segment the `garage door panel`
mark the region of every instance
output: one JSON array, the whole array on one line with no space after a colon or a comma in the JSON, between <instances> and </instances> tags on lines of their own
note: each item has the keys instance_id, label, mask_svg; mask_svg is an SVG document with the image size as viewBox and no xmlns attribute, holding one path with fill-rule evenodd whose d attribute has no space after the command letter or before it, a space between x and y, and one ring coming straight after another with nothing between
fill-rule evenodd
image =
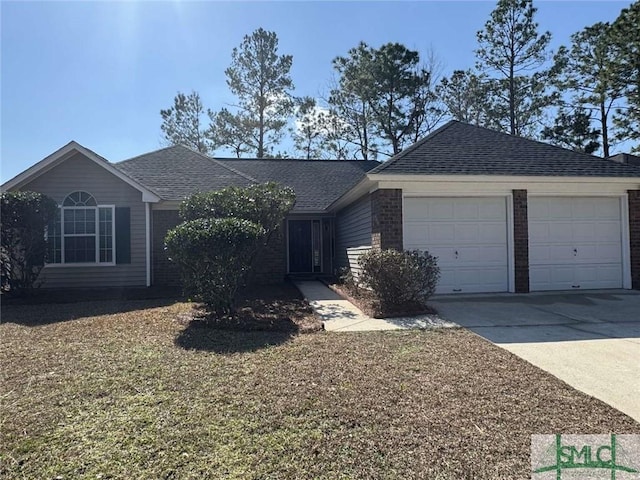
<instances>
[{"instance_id":1,"label":"garage door panel","mask_svg":"<svg viewBox=\"0 0 640 480\"><path fill-rule=\"evenodd\" d=\"M447 243L451 243L455 240L456 236L455 226L453 224L443 223L433 224L426 227L421 227L426 229L426 242L434 244Z\"/></svg>"},{"instance_id":2,"label":"garage door panel","mask_svg":"<svg viewBox=\"0 0 640 480\"><path fill-rule=\"evenodd\" d=\"M529 233L530 283L532 290L550 290L600 288L622 288L622 263L620 202L618 198L596 197L531 197L529 201L530 216Z\"/></svg>"},{"instance_id":3,"label":"garage door panel","mask_svg":"<svg viewBox=\"0 0 640 480\"><path fill-rule=\"evenodd\" d=\"M503 246L499 245L497 246L489 246L461 247L457 248L458 255L457 262L460 266L467 265L487 265L498 264L502 265L506 264L505 259L508 251Z\"/></svg>"},{"instance_id":4,"label":"garage door panel","mask_svg":"<svg viewBox=\"0 0 640 480\"><path fill-rule=\"evenodd\" d=\"M562 202L548 201L548 218L552 220L564 220L572 218L572 214L571 201L564 201L564 198Z\"/></svg>"},{"instance_id":5,"label":"garage door panel","mask_svg":"<svg viewBox=\"0 0 640 480\"><path fill-rule=\"evenodd\" d=\"M600 241L611 242L619 242L621 238L620 220L615 221L602 221L597 223L594 228L594 234Z\"/></svg>"},{"instance_id":6,"label":"garage door panel","mask_svg":"<svg viewBox=\"0 0 640 480\"><path fill-rule=\"evenodd\" d=\"M530 242L546 242L550 238L549 227L547 223L534 222L530 222L529 227L529 234Z\"/></svg>"},{"instance_id":7,"label":"garage door panel","mask_svg":"<svg viewBox=\"0 0 640 480\"><path fill-rule=\"evenodd\" d=\"M572 242L574 237L573 234L573 226L571 223L557 222L553 222L549 224L549 241L558 242Z\"/></svg>"},{"instance_id":8,"label":"garage door panel","mask_svg":"<svg viewBox=\"0 0 640 480\"><path fill-rule=\"evenodd\" d=\"M435 199L426 208L422 207L427 214L427 220L450 220L454 218L454 206L451 202L441 201Z\"/></svg>"},{"instance_id":9,"label":"garage door panel","mask_svg":"<svg viewBox=\"0 0 640 480\"><path fill-rule=\"evenodd\" d=\"M455 213L454 218L457 220L475 220L479 219L479 209L477 204L472 204L468 202L464 201L455 201L455 207L454 209Z\"/></svg>"},{"instance_id":10,"label":"garage door panel","mask_svg":"<svg viewBox=\"0 0 640 480\"><path fill-rule=\"evenodd\" d=\"M451 268L444 266L440 266L440 279L438 283L437 288L438 293L453 293L453 290L456 289L456 279L455 270Z\"/></svg>"},{"instance_id":11,"label":"garage door panel","mask_svg":"<svg viewBox=\"0 0 640 480\"><path fill-rule=\"evenodd\" d=\"M501 222L484 222L479 227L479 242L489 244L495 244L506 245L506 234L507 230L506 223L506 219Z\"/></svg>"},{"instance_id":12,"label":"garage door panel","mask_svg":"<svg viewBox=\"0 0 640 480\"><path fill-rule=\"evenodd\" d=\"M416 224L406 223L404 230L404 236L406 239L405 248L410 249L415 248L415 246L423 243L427 241L427 230L420 225Z\"/></svg>"},{"instance_id":13,"label":"garage door panel","mask_svg":"<svg viewBox=\"0 0 640 480\"><path fill-rule=\"evenodd\" d=\"M437 289L437 293L482 292L499 292L508 290L506 207L506 199L502 197L464 198L405 198L405 217L404 248L426 250L438 258L438 264L441 269L441 277Z\"/></svg>"},{"instance_id":14,"label":"garage door panel","mask_svg":"<svg viewBox=\"0 0 640 480\"><path fill-rule=\"evenodd\" d=\"M620 265L586 265L577 267L574 279L575 283L581 289L606 288L619 288L620 278L622 274L622 270Z\"/></svg>"},{"instance_id":15,"label":"garage door panel","mask_svg":"<svg viewBox=\"0 0 640 480\"><path fill-rule=\"evenodd\" d=\"M570 216L571 220L576 221L584 220L589 221L593 221L597 219L596 212L596 207L593 201L588 200L582 201L578 201L574 199L571 202L571 207Z\"/></svg>"},{"instance_id":16,"label":"garage door panel","mask_svg":"<svg viewBox=\"0 0 640 480\"><path fill-rule=\"evenodd\" d=\"M411 249L425 250L429 252L433 256L437 257L439 266L450 265L456 261L455 254L455 249L451 247L432 247L428 249L424 249L424 245L418 245Z\"/></svg>"},{"instance_id":17,"label":"garage door panel","mask_svg":"<svg viewBox=\"0 0 640 480\"><path fill-rule=\"evenodd\" d=\"M582 242L587 239L591 239L596 237L596 229L597 225L593 222L573 222L571 226L572 226L572 232L571 241L576 242Z\"/></svg>"},{"instance_id":18,"label":"garage door panel","mask_svg":"<svg viewBox=\"0 0 640 480\"><path fill-rule=\"evenodd\" d=\"M480 234L479 225L472 223L461 223L455 225L455 236L454 240L459 243L477 243L479 240Z\"/></svg>"},{"instance_id":19,"label":"garage door panel","mask_svg":"<svg viewBox=\"0 0 640 480\"><path fill-rule=\"evenodd\" d=\"M528 202L528 218L530 222L535 221L539 219L546 219L549 217L548 210L548 202L540 200L535 202Z\"/></svg>"},{"instance_id":20,"label":"garage door panel","mask_svg":"<svg viewBox=\"0 0 640 480\"><path fill-rule=\"evenodd\" d=\"M504 221L506 217L506 204L503 198L499 198L497 199L490 199L485 202L481 202L479 205L479 217L486 220L498 222L504 225Z\"/></svg>"},{"instance_id":21,"label":"garage door panel","mask_svg":"<svg viewBox=\"0 0 640 480\"><path fill-rule=\"evenodd\" d=\"M615 198L606 198L600 200L602 201L596 203L594 210L594 218L601 220L606 220L619 221L621 217L620 212L619 203L619 199Z\"/></svg>"},{"instance_id":22,"label":"garage door panel","mask_svg":"<svg viewBox=\"0 0 640 480\"><path fill-rule=\"evenodd\" d=\"M468 268L460 268L456 269L456 284L461 293L472 291L478 293L489 292L504 291L504 279L505 273L502 267L497 267L493 268L476 269Z\"/></svg>"}]
</instances>

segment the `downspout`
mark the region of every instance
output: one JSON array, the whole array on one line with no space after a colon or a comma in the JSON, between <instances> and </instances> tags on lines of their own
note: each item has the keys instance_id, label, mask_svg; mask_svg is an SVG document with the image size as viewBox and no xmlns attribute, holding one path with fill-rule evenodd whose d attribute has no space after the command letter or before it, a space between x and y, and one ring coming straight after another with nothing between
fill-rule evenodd
<instances>
[{"instance_id":1,"label":"downspout","mask_svg":"<svg viewBox=\"0 0 640 480\"><path fill-rule=\"evenodd\" d=\"M145 220L146 242L145 248L146 260L146 286L149 287L151 286L151 224L150 203L145 201Z\"/></svg>"}]
</instances>

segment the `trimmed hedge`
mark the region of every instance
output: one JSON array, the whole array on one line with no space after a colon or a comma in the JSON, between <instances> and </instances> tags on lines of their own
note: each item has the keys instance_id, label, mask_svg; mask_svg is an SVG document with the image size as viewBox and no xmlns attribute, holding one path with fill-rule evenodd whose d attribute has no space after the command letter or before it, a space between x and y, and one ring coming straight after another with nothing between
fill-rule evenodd
<instances>
[{"instance_id":1,"label":"trimmed hedge","mask_svg":"<svg viewBox=\"0 0 640 480\"><path fill-rule=\"evenodd\" d=\"M253 185L247 187L229 187L216 191L194 194L183 202L180 207L180 217L186 221L201 218L238 218L248 220L262 226L267 234L276 230L295 203L295 195L292 189L273 182Z\"/></svg>"},{"instance_id":2,"label":"trimmed hedge","mask_svg":"<svg viewBox=\"0 0 640 480\"><path fill-rule=\"evenodd\" d=\"M179 264L186 293L205 303L217 314L232 314L237 289L245 283L257 253L266 245L271 234L275 233L295 203L295 194L291 189L272 182L243 188L229 187L219 191L194 194L180 205L180 215L185 221L166 234L165 243L170 259Z\"/></svg>"},{"instance_id":3,"label":"trimmed hedge","mask_svg":"<svg viewBox=\"0 0 640 480\"><path fill-rule=\"evenodd\" d=\"M0 221L1 241L0 254L1 276L1 288L3 292L15 294L34 287L36 280L46 261L47 247L45 236L45 230L48 224L54 221L58 206L54 200L42 194L28 191L22 192L10 192L2 193L0 200Z\"/></svg>"}]
</instances>

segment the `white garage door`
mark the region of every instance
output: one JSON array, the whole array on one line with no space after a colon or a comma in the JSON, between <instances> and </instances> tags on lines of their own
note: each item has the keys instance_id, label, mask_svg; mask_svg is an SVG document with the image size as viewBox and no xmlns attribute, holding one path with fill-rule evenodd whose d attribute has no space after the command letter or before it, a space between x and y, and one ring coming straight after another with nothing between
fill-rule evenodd
<instances>
[{"instance_id":1,"label":"white garage door","mask_svg":"<svg viewBox=\"0 0 640 480\"><path fill-rule=\"evenodd\" d=\"M621 288L623 275L622 266L621 219L620 202L619 198L576 197L530 197L528 202L530 269L530 290L555 290Z\"/></svg>"},{"instance_id":2,"label":"white garage door","mask_svg":"<svg viewBox=\"0 0 640 480\"><path fill-rule=\"evenodd\" d=\"M506 197L482 197L480 198L406 198L404 205L404 248L425 250L436 256L441 270L441 277L436 293L504 292L508 290L507 221Z\"/></svg>"}]
</instances>

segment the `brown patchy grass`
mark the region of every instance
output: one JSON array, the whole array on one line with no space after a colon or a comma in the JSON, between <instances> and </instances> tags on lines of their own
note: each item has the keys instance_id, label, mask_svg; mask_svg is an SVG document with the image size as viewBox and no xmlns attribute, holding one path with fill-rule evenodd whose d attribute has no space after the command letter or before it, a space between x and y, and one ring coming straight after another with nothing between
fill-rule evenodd
<instances>
[{"instance_id":1,"label":"brown patchy grass","mask_svg":"<svg viewBox=\"0 0 640 480\"><path fill-rule=\"evenodd\" d=\"M0 329L1 399L0 478L243 478L297 478L499 479L529 478L529 442L532 433L640 433L640 425L614 409L575 390L551 376L464 330L380 332L343 334L322 332L306 335L280 331L239 331L194 327L178 320L193 309L191 304L153 300L3 307Z\"/></svg>"}]
</instances>

